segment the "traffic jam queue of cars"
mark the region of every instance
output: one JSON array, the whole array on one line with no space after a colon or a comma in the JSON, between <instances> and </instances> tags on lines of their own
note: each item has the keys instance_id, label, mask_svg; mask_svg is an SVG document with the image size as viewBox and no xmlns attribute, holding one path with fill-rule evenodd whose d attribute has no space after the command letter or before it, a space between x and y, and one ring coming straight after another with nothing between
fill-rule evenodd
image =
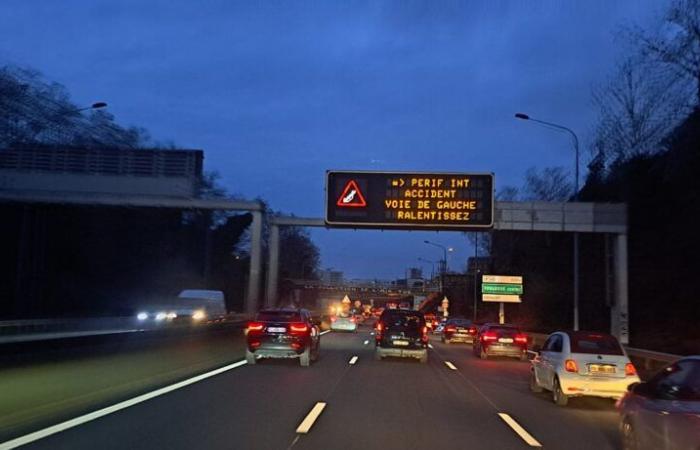
<instances>
[{"instance_id":1,"label":"traffic jam queue of cars","mask_svg":"<svg viewBox=\"0 0 700 450\"><path fill-rule=\"evenodd\" d=\"M537 396L546 391L556 405L565 406L575 397L597 397L615 400L620 414L620 432L624 449L696 449L700 443L700 356L686 357L666 367L647 382L642 383L624 348L614 336L605 333L577 331L560 331L550 334L538 352L528 351L528 337L516 325L489 323L477 325L466 319L452 318L442 322L440 337L445 344L469 343L476 358L511 357L527 362L531 353L529 388ZM251 365L264 358L281 358L298 359L301 366L308 366L318 358L320 350L320 322L313 319L309 311L302 309L270 309L259 312L247 328L246 361ZM428 361L430 318L418 311L398 308L382 310L374 326L375 360L380 361L387 357L412 358L425 365ZM352 314L338 313L330 322L331 331L358 332L358 317Z\"/></svg>"}]
</instances>

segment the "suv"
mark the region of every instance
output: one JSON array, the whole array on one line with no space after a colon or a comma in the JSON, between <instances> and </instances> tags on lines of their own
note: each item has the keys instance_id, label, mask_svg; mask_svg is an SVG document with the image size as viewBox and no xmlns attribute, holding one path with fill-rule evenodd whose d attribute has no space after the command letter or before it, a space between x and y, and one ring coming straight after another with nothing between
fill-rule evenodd
<instances>
[{"instance_id":1,"label":"suv","mask_svg":"<svg viewBox=\"0 0 700 450\"><path fill-rule=\"evenodd\" d=\"M265 358L298 358L302 366L309 366L311 361L318 358L320 343L320 334L318 326L312 320L310 312L304 309L270 309L259 311L254 320L248 324L247 333L246 362L252 365L256 363L256 359Z\"/></svg>"},{"instance_id":2,"label":"suv","mask_svg":"<svg viewBox=\"0 0 700 450\"><path fill-rule=\"evenodd\" d=\"M421 312L408 310L391 309L383 312L378 321L375 328L375 359L380 360L387 356L416 358L422 363L427 363L428 357L427 351L428 345L428 338L425 318Z\"/></svg>"},{"instance_id":3,"label":"suv","mask_svg":"<svg viewBox=\"0 0 700 450\"><path fill-rule=\"evenodd\" d=\"M503 324L487 323L482 326L478 332L473 344L473 351L474 355L486 359L490 356L506 356L519 358L524 361L528 359L527 354L527 336L520 331L516 326Z\"/></svg>"}]
</instances>

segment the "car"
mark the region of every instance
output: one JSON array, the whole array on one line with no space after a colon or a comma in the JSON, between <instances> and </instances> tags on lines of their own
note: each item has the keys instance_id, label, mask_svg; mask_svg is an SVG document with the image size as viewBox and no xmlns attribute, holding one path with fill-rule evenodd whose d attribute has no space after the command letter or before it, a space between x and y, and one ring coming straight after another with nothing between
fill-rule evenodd
<instances>
[{"instance_id":1,"label":"car","mask_svg":"<svg viewBox=\"0 0 700 450\"><path fill-rule=\"evenodd\" d=\"M678 360L660 371L647 382L631 384L626 392L616 405L620 413L620 427L621 439L624 449L685 449L696 448L700 442L700 356L690 356Z\"/></svg>"},{"instance_id":2,"label":"car","mask_svg":"<svg viewBox=\"0 0 700 450\"><path fill-rule=\"evenodd\" d=\"M267 358L298 358L301 366L309 366L311 362L317 360L320 352L320 332L317 324L313 322L310 312L304 309L266 309L257 313L255 319L248 323L246 337L247 341L246 352L246 360L248 364L254 365L258 359Z\"/></svg>"},{"instance_id":3,"label":"car","mask_svg":"<svg viewBox=\"0 0 700 450\"><path fill-rule=\"evenodd\" d=\"M570 397L585 396L618 399L624 395L629 385L640 381L635 368L628 357L624 349L613 335L598 332L576 331L559 331L548 336L541 349L531 363L530 389L537 394L544 389L552 392L552 399L556 405L566 406Z\"/></svg>"},{"instance_id":4,"label":"car","mask_svg":"<svg viewBox=\"0 0 700 450\"><path fill-rule=\"evenodd\" d=\"M342 331L357 332L358 325L356 317L349 313L342 312L331 317L330 329L333 331Z\"/></svg>"},{"instance_id":5,"label":"car","mask_svg":"<svg viewBox=\"0 0 700 450\"><path fill-rule=\"evenodd\" d=\"M462 318L451 318L446 322L443 330L441 339L443 343L449 344L455 342L473 343L474 337L476 335L477 329L470 320Z\"/></svg>"},{"instance_id":6,"label":"car","mask_svg":"<svg viewBox=\"0 0 700 450\"><path fill-rule=\"evenodd\" d=\"M428 363L428 332L424 316L421 312L410 310L396 310L385 310L375 325L375 360L381 360L386 356L401 357L417 358L421 363Z\"/></svg>"},{"instance_id":7,"label":"car","mask_svg":"<svg viewBox=\"0 0 700 450\"><path fill-rule=\"evenodd\" d=\"M473 354L485 360L491 356L502 356L519 358L524 361L528 359L527 335L523 334L517 326L507 324L485 323L478 331L473 341Z\"/></svg>"}]
</instances>

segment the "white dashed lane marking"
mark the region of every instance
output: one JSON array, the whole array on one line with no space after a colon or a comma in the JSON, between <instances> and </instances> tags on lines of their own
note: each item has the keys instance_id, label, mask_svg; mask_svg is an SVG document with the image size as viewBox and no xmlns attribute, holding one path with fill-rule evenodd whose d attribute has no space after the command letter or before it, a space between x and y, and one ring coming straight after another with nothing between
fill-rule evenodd
<instances>
[{"instance_id":1,"label":"white dashed lane marking","mask_svg":"<svg viewBox=\"0 0 700 450\"><path fill-rule=\"evenodd\" d=\"M542 445L519 424L511 417L507 414L503 413L498 413L499 416L529 445L533 447L542 447Z\"/></svg>"},{"instance_id":2,"label":"white dashed lane marking","mask_svg":"<svg viewBox=\"0 0 700 450\"><path fill-rule=\"evenodd\" d=\"M296 433L301 434L307 434L326 406L326 402L317 402L301 423L296 429Z\"/></svg>"}]
</instances>

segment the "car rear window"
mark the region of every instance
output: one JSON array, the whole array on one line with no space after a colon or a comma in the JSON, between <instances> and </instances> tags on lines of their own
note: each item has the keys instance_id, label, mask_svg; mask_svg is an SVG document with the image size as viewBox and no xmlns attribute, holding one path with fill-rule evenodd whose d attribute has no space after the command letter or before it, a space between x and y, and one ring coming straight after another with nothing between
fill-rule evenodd
<instances>
[{"instance_id":1,"label":"car rear window","mask_svg":"<svg viewBox=\"0 0 700 450\"><path fill-rule=\"evenodd\" d=\"M261 321L267 321L290 322L301 322L301 316L299 312L291 311L262 311L257 314L256 320Z\"/></svg>"},{"instance_id":2,"label":"car rear window","mask_svg":"<svg viewBox=\"0 0 700 450\"><path fill-rule=\"evenodd\" d=\"M571 336L571 352L574 353L595 354L618 355L624 355L623 351L619 343L613 336L594 334L587 335L575 335Z\"/></svg>"},{"instance_id":3,"label":"car rear window","mask_svg":"<svg viewBox=\"0 0 700 450\"><path fill-rule=\"evenodd\" d=\"M490 326L492 327L488 327L487 331L490 331L498 333L519 333L519 329L514 327L506 327Z\"/></svg>"},{"instance_id":4,"label":"car rear window","mask_svg":"<svg viewBox=\"0 0 700 450\"><path fill-rule=\"evenodd\" d=\"M394 313L390 313L385 315L381 320L388 326L400 326L404 327L409 326L422 326L424 323L424 319L421 314L409 313L398 314Z\"/></svg>"},{"instance_id":5,"label":"car rear window","mask_svg":"<svg viewBox=\"0 0 700 450\"><path fill-rule=\"evenodd\" d=\"M467 320L458 320L460 319L454 320L455 319L448 321L449 324L458 326L465 327L471 326L471 321Z\"/></svg>"}]
</instances>

